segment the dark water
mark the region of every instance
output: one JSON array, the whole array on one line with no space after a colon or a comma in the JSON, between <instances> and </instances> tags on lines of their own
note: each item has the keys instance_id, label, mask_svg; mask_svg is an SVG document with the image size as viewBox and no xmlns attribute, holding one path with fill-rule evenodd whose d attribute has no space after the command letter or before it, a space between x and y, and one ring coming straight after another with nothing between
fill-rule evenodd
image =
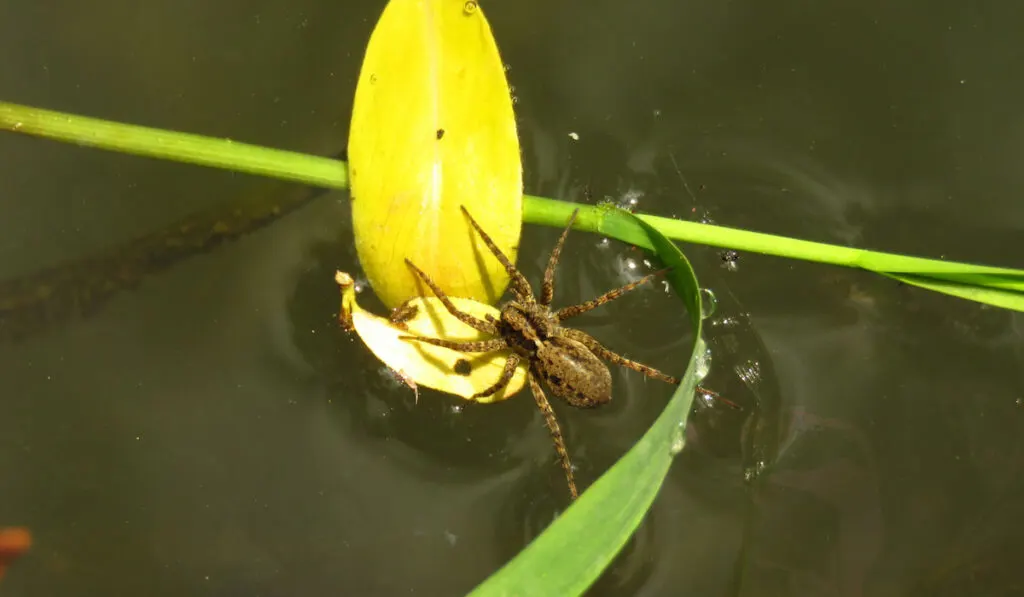
<instances>
[{"instance_id":1,"label":"dark water","mask_svg":"<svg viewBox=\"0 0 1024 597\"><path fill-rule=\"evenodd\" d=\"M97 315L0 350L0 525L29 525L37 545L4 579L4 595L180 595L243 596L463 594L520 549L564 506L566 489L539 414L528 397L460 411L449 397L425 392L418 405L357 343L336 330L335 268L357 271L345 195L334 192L236 243L186 261L117 296ZM517 95L528 192L583 201L583 190L651 212L843 244L1016 266L1020 261L1024 146L1023 9L1007 2L639 2L526 0L485 4ZM690 440L640 533L591 593L598 595L887 596L1024 594L1024 476L1024 386L1020 316L908 288L870 274L746 254L729 271L716 250L686 246L703 282L720 300L708 332L714 361L707 384L741 406L704 405L694 414ZM330 155L343 149L361 50L384 3L175 1L70 3L51 1L0 5L2 100ZM18 276L99 252L206 208L302 190L279 182L1 135L0 279ZM584 486L631 446L671 394L669 388L617 371L615 402L598 412L557 407ZM674 300L652 286L583 320L583 327L620 352L669 370L681 370L689 332ZM647 269L640 255L591 235L571 235L560 274L559 303L587 298ZM520 266L535 279L558 231L528 227Z\"/></svg>"}]
</instances>

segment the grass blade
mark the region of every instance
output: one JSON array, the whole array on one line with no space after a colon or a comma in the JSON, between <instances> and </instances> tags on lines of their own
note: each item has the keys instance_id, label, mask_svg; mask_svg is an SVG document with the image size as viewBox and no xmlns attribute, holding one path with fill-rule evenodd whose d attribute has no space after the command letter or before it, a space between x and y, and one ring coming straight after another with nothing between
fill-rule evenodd
<instances>
[{"instance_id":1,"label":"grass blade","mask_svg":"<svg viewBox=\"0 0 1024 597\"><path fill-rule=\"evenodd\" d=\"M616 209L602 214L608 229L615 230L619 240L636 239L638 245L653 250L664 264L673 268L668 275L669 283L684 302L697 339L691 351L683 381L660 416L636 445L581 495L579 499L526 548L471 593L471 597L553 596L568 597L582 594L600 575L632 535L643 519L660 489L674 456L683 446L684 430L698 380L695 375L698 360L705 351L701 338L701 301L698 282L690 264L676 246L653 227L625 211Z\"/></svg>"},{"instance_id":2,"label":"grass blade","mask_svg":"<svg viewBox=\"0 0 1024 597\"><path fill-rule=\"evenodd\" d=\"M347 165L339 160L268 148L234 141L115 122L8 103L0 102L0 129L74 144L141 156L181 162L270 177L322 187L348 188Z\"/></svg>"},{"instance_id":3,"label":"grass blade","mask_svg":"<svg viewBox=\"0 0 1024 597\"><path fill-rule=\"evenodd\" d=\"M0 102L0 129L77 144L138 155L221 168L331 188L348 188L347 164L341 161L191 134L125 124ZM1024 312L1024 270L923 258L820 243L749 231L641 214L643 220L666 237L674 240L869 270L920 287L962 298ZM615 219L604 221L600 215L608 209L603 206L583 206L548 198L523 195L523 222L561 228L575 206L582 209L574 228L614 236ZM640 243L641 235L622 230Z\"/></svg>"}]
</instances>

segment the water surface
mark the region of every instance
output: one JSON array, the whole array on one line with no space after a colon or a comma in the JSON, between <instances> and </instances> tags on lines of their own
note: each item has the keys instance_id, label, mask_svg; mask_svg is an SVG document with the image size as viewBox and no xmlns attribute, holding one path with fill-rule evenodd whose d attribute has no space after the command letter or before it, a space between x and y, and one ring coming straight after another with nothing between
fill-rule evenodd
<instances>
[{"instance_id":1,"label":"water surface","mask_svg":"<svg viewBox=\"0 0 1024 597\"><path fill-rule=\"evenodd\" d=\"M565 486L540 415L526 394L502 404L462 409L449 397L424 391L419 403L336 325L336 267L358 273L345 193L329 193L259 232L176 265L111 300L99 313L0 349L0 525L27 524L37 533L35 548L3 581L11 595L178 595L463 594L525 545L565 504ZM611 199L650 212L848 245L1020 267L1022 125L1021 8L992 0L977 2L643 2L528 1L485 4L515 88L528 192L582 201ZM683 246L720 304L708 327L714 365L706 384L743 407L741 411L701 402L689 431L691 440L637 537L591 592L595 595L1019 595L1023 515L1021 321L1018 315L908 288L870 274L747 254L727 269L717 248ZM0 7L0 46L11 59L0 75L3 100L328 155L343 149L359 60L383 2L106 2L79 6L49 1ZM0 136L3 171L0 277L9 278L95 254L203 209L306 191L278 182L11 136ZM657 415L672 389L617 371L614 403L585 413L556 405L584 486L624 453ZM681 372L690 334L677 301L656 284L582 319L581 326L624 355ZM642 254L579 232L566 246L556 301L586 299L647 270ZM519 263L536 280L558 231L530 227Z\"/></svg>"}]
</instances>

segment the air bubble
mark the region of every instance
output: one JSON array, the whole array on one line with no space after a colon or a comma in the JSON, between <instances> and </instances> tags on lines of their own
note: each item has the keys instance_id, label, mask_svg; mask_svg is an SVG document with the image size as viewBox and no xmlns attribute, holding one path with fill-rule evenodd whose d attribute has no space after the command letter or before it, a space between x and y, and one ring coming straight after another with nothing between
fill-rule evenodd
<instances>
[{"instance_id":1,"label":"air bubble","mask_svg":"<svg viewBox=\"0 0 1024 597\"><path fill-rule=\"evenodd\" d=\"M713 315L717 306L717 299L714 293L710 289L704 288L700 288L701 304L701 319L707 319Z\"/></svg>"}]
</instances>

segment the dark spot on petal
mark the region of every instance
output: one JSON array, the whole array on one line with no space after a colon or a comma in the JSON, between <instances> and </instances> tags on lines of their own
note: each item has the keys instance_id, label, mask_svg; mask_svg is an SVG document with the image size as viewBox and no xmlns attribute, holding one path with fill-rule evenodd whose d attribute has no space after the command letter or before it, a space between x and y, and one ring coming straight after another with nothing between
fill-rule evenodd
<instances>
[{"instance_id":1,"label":"dark spot on petal","mask_svg":"<svg viewBox=\"0 0 1024 597\"><path fill-rule=\"evenodd\" d=\"M469 376L473 370L469 361L465 359L458 359L454 365L453 370L456 374L464 376Z\"/></svg>"},{"instance_id":2,"label":"dark spot on petal","mask_svg":"<svg viewBox=\"0 0 1024 597\"><path fill-rule=\"evenodd\" d=\"M436 137L439 141L440 140L442 139L445 133L445 129L437 129L436 133Z\"/></svg>"}]
</instances>

